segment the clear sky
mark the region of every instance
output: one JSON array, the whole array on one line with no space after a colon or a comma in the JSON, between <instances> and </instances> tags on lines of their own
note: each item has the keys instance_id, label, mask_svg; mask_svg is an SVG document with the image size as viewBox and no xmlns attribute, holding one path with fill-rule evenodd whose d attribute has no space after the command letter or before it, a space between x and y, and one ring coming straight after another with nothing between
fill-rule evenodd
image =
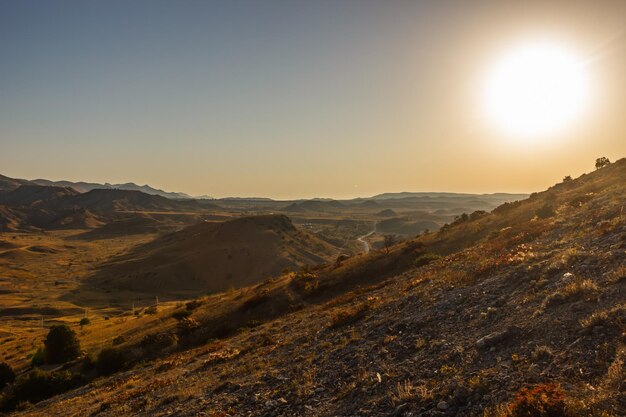
<instances>
[{"instance_id":1,"label":"clear sky","mask_svg":"<svg viewBox=\"0 0 626 417\"><path fill-rule=\"evenodd\" d=\"M569 174L575 176L592 169L596 156L626 157L626 2L622 1L347 1L190 1L56 1L0 0L0 173L18 178L108 182L136 182L174 191L217 196L318 197L354 197L394 191L525 192L543 189ZM591 93L583 113L558 133L522 140L495 128L483 112L481 85L500 54L530 38L557 40L585 59Z\"/></svg>"}]
</instances>

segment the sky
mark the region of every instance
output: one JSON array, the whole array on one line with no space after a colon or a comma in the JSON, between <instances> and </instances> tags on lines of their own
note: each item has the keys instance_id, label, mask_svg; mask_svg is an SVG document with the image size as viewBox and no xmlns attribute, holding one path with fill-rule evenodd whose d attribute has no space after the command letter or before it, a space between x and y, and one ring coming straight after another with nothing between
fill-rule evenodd
<instances>
[{"instance_id":1,"label":"sky","mask_svg":"<svg viewBox=\"0 0 626 417\"><path fill-rule=\"evenodd\" d=\"M54 1L0 0L0 174L16 178L148 184L163 189L210 196L263 196L283 199L321 197L346 198L398 191L529 192L545 189L568 175L576 176L592 170L596 156L605 156L612 160L626 157L626 1L408 1L326 0L311 2L287 0L229 1ZM579 116L558 133L523 139L497 129L484 111L482 85L498 57L527 39L558 40L584 59L592 92Z\"/></svg>"}]
</instances>

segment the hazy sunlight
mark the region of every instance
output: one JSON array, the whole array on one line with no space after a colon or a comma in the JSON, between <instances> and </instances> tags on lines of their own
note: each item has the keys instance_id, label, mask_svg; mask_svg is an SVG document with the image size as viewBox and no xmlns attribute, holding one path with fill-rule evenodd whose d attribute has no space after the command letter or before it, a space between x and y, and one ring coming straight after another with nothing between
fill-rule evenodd
<instances>
[{"instance_id":1,"label":"hazy sunlight","mask_svg":"<svg viewBox=\"0 0 626 417\"><path fill-rule=\"evenodd\" d=\"M485 110L492 121L501 129L515 138L532 139L537 140L567 128L586 107L589 94L589 81L582 58L564 47L547 42L536 42L522 45L514 49L500 58L487 75L484 90Z\"/></svg>"}]
</instances>

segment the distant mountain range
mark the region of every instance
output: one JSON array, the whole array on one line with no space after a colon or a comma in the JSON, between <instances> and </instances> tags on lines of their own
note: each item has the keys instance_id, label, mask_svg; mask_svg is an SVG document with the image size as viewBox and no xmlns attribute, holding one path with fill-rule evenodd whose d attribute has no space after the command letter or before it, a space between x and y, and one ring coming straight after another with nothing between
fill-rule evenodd
<instances>
[{"instance_id":1,"label":"distant mountain range","mask_svg":"<svg viewBox=\"0 0 626 417\"><path fill-rule=\"evenodd\" d=\"M72 188L81 193L85 193L95 189L113 189L131 191L140 191L147 194L156 195L172 199L211 199L211 197L205 196L194 197L182 192L169 192L146 185L141 186L131 182L122 184L115 184L105 183L105 184L81 182L61 181L52 181L44 179L36 179L29 182L39 185L49 186L68 187Z\"/></svg>"},{"instance_id":2,"label":"distant mountain range","mask_svg":"<svg viewBox=\"0 0 626 417\"><path fill-rule=\"evenodd\" d=\"M172 199L213 199L212 197L204 195L202 196L193 196L180 192L169 192L146 185L141 186L131 182L123 184L97 183L62 181L53 181L45 179L40 179L30 180L10 178L0 174L0 192L7 192L12 191L23 185L33 185L68 188L72 188L80 193L85 193L97 189L121 190L130 191L139 191L147 194L160 196Z\"/></svg>"},{"instance_id":3,"label":"distant mountain range","mask_svg":"<svg viewBox=\"0 0 626 417\"><path fill-rule=\"evenodd\" d=\"M462 193L440 192L398 192L396 193L383 193L364 199L369 200L381 200L417 198L425 199L432 198L461 198L474 197L499 199L504 198L524 199L528 197L528 194L500 193L482 194Z\"/></svg>"}]
</instances>

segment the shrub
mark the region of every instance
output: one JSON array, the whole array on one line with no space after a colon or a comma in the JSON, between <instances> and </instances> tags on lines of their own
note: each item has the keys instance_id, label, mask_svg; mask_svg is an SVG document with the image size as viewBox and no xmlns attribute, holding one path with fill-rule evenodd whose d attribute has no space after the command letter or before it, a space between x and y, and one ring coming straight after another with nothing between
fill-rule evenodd
<instances>
[{"instance_id":1,"label":"shrub","mask_svg":"<svg viewBox=\"0 0 626 417\"><path fill-rule=\"evenodd\" d=\"M191 316L192 312L193 311L187 310L178 310L173 313L172 312L172 317L177 320L180 321L187 318Z\"/></svg>"},{"instance_id":2,"label":"shrub","mask_svg":"<svg viewBox=\"0 0 626 417\"><path fill-rule=\"evenodd\" d=\"M144 312L146 314L153 315L157 313L158 311L158 309L156 305L152 306L150 306L145 309Z\"/></svg>"},{"instance_id":3,"label":"shrub","mask_svg":"<svg viewBox=\"0 0 626 417\"><path fill-rule=\"evenodd\" d=\"M441 256L433 253L423 253L416 258L414 262L414 267L419 267L427 265L434 261L435 261L441 258Z\"/></svg>"},{"instance_id":4,"label":"shrub","mask_svg":"<svg viewBox=\"0 0 626 417\"><path fill-rule=\"evenodd\" d=\"M118 336L117 336L112 340L112 344L115 346L119 345L125 342L126 340L124 336L120 335Z\"/></svg>"},{"instance_id":5,"label":"shrub","mask_svg":"<svg viewBox=\"0 0 626 417\"><path fill-rule=\"evenodd\" d=\"M34 367L38 367L45 364L45 354L44 350L40 347L39 347L32 356L31 361L31 365Z\"/></svg>"},{"instance_id":6,"label":"shrub","mask_svg":"<svg viewBox=\"0 0 626 417\"><path fill-rule=\"evenodd\" d=\"M596 159L595 166L596 169L600 169L607 166L611 164L610 160L608 158L604 157L601 157Z\"/></svg>"},{"instance_id":7,"label":"shrub","mask_svg":"<svg viewBox=\"0 0 626 417\"><path fill-rule=\"evenodd\" d=\"M191 334L196 331L199 327L199 323L194 319L189 317L190 318L184 318L180 320L177 326L177 331L180 336L187 336Z\"/></svg>"},{"instance_id":8,"label":"shrub","mask_svg":"<svg viewBox=\"0 0 626 417\"><path fill-rule=\"evenodd\" d=\"M538 218L543 219L550 218L548 217L553 217L556 213L554 208L552 204L548 203L546 203L538 209L537 209L535 214L536 214Z\"/></svg>"},{"instance_id":9,"label":"shrub","mask_svg":"<svg viewBox=\"0 0 626 417\"><path fill-rule=\"evenodd\" d=\"M36 369L26 374L20 375L10 387L3 399L0 409L5 410L12 410L19 404L25 402L35 403L66 391L80 385L83 381L79 375L72 375L69 371L55 372L51 373Z\"/></svg>"},{"instance_id":10,"label":"shrub","mask_svg":"<svg viewBox=\"0 0 626 417\"><path fill-rule=\"evenodd\" d=\"M319 287L319 279L317 275L313 273L303 271L299 271L293 275L292 280L293 285L299 290L304 292L308 294L315 292Z\"/></svg>"},{"instance_id":11,"label":"shrub","mask_svg":"<svg viewBox=\"0 0 626 417\"><path fill-rule=\"evenodd\" d=\"M166 333L153 333L145 336L141 341L140 346L148 350L155 351L159 351L167 348L176 344L179 338L174 334Z\"/></svg>"},{"instance_id":12,"label":"shrub","mask_svg":"<svg viewBox=\"0 0 626 417\"><path fill-rule=\"evenodd\" d=\"M88 372L94 369L96 365L96 361L94 359L91 355L86 355L82 358L81 363L81 370L83 373Z\"/></svg>"},{"instance_id":13,"label":"shrub","mask_svg":"<svg viewBox=\"0 0 626 417\"><path fill-rule=\"evenodd\" d=\"M80 320L79 324L81 327L87 325L91 324L91 322L89 318L85 317Z\"/></svg>"},{"instance_id":14,"label":"shrub","mask_svg":"<svg viewBox=\"0 0 626 417\"><path fill-rule=\"evenodd\" d=\"M345 325L352 324L364 317L366 313L370 310L369 304L365 303L353 307L340 310L334 313L331 317L331 322L328 328L334 329Z\"/></svg>"},{"instance_id":15,"label":"shrub","mask_svg":"<svg viewBox=\"0 0 626 417\"><path fill-rule=\"evenodd\" d=\"M5 386L8 384L12 383L15 379L15 374L11 366L4 362L0 362L0 391Z\"/></svg>"},{"instance_id":16,"label":"shrub","mask_svg":"<svg viewBox=\"0 0 626 417\"><path fill-rule=\"evenodd\" d=\"M80 354L80 344L75 332L66 325L56 325L51 328L44 342L45 348L45 354L46 362L51 363L63 363L77 358Z\"/></svg>"},{"instance_id":17,"label":"shrub","mask_svg":"<svg viewBox=\"0 0 626 417\"><path fill-rule=\"evenodd\" d=\"M578 280L572 283L568 284L559 291L549 296L544 300L543 307L545 308L558 305L581 298L586 295L591 294L599 290L596 283L588 279L584 280Z\"/></svg>"},{"instance_id":18,"label":"shrub","mask_svg":"<svg viewBox=\"0 0 626 417\"><path fill-rule=\"evenodd\" d=\"M107 376L119 371L124 367L126 362L126 358L122 351L118 348L114 347L107 347L100 351L97 359L96 366L97 371L98 375Z\"/></svg>"},{"instance_id":19,"label":"shrub","mask_svg":"<svg viewBox=\"0 0 626 417\"><path fill-rule=\"evenodd\" d=\"M510 407L511 413L511 417L564 417L568 415L566 410L565 395L561 388L555 384L541 384L531 389L527 388L522 388L516 395Z\"/></svg>"}]
</instances>

